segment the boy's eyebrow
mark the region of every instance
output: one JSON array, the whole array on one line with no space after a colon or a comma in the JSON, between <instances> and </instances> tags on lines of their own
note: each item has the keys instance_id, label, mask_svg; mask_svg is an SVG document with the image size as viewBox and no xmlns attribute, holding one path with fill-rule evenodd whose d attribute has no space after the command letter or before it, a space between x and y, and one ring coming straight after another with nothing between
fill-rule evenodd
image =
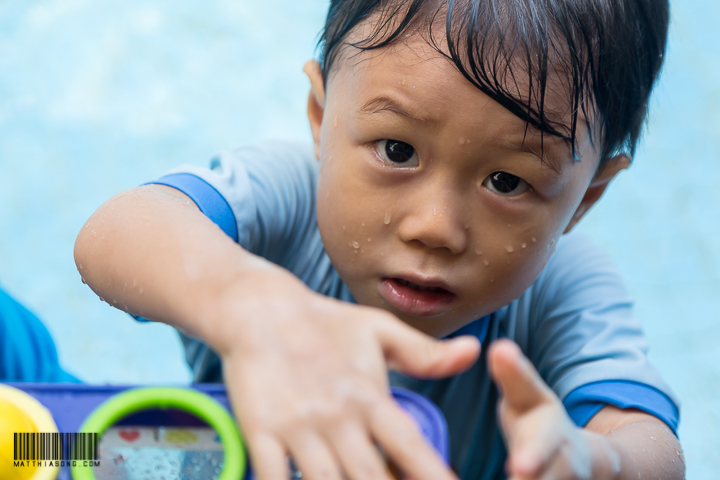
<instances>
[{"instance_id":1,"label":"boy's eyebrow","mask_svg":"<svg viewBox=\"0 0 720 480\"><path fill-rule=\"evenodd\" d=\"M384 95L370 99L358 110L362 114L371 114L383 112L389 112L400 116L417 123L436 123L430 118L421 116L415 113L410 112L408 108L404 106L397 100L389 96Z\"/></svg>"},{"instance_id":2,"label":"boy's eyebrow","mask_svg":"<svg viewBox=\"0 0 720 480\"><path fill-rule=\"evenodd\" d=\"M515 140L505 139L501 142L504 147L516 151L530 153L538 157L539 161L554 171L556 176L562 174L562 161L556 155L562 147L553 144L553 136L549 142L548 140L549 135L545 137L544 146L543 141L539 138L529 138L525 136L519 141ZM544 150L541 157L540 150Z\"/></svg>"}]
</instances>

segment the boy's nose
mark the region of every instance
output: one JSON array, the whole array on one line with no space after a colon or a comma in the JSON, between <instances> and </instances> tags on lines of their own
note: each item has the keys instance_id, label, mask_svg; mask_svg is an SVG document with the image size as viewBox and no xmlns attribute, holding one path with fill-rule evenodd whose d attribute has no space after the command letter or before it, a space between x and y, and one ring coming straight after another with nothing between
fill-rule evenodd
<instances>
[{"instance_id":1,"label":"boy's nose","mask_svg":"<svg viewBox=\"0 0 720 480\"><path fill-rule=\"evenodd\" d=\"M467 232L463 227L459 217L460 211L444 202L425 202L411 210L400 220L397 232L402 241L408 243L419 243L431 249L445 249L453 254L462 253L467 247Z\"/></svg>"}]
</instances>

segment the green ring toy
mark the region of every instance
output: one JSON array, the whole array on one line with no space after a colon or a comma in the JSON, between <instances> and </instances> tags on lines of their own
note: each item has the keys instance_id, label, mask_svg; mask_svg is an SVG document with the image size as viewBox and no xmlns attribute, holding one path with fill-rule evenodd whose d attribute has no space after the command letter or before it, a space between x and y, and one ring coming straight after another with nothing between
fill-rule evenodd
<instances>
[{"instance_id":1,"label":"green ring toy","mask_svg":"<svg viewBox=\"0 0 720 480\"><path fill-rule=\"evenodd\" d=\"M246 465L246 457L243 443L235 422L224 407L206 394L190 389L159 387L157 388L136 388L116 395L96 408L82 425L80 432L96 432L99 437L116 422L129 414L143 410L176 408L195 415L213 427L220 438L225 454L223 468L217 480L240 480L244 476ZM73 480L96 480L92 466L76 466L72 467Z\"/></svg>"}]
</instances>

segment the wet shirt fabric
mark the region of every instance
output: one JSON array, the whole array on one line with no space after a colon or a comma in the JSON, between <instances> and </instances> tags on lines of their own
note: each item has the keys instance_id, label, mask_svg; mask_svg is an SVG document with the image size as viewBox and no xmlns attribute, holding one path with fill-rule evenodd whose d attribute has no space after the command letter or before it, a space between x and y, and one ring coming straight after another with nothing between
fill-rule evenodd
<instances>
[{"instance_id":1,"label":"wet shirt fabric","mask_svg":"<svg viewBox=\"0 0 720 480\"><path fill-rule=\"evenodd\" d=\"M4 291L0 289L0 382L80 382L76 378L66 372L60 367L55 346L51 336L46 328L38 318Z\"/></svg>"},{"instance_id":2,"label":"wet shirt fabric","mask_svg":"<svg viewBox=\"0 0 720 480\"><path fill-rule=\"evenodd\" d=\"M483 353L493 340L504 337L514 340L563 402L570 416L579 426L583 426L605 405L641 409L661 419L676 432L678 420L678 400L646 357L647 345L640 324L632 314L632 302L617 272L606 255L584 235L572 233L562 237L553 256L537 280L515 301L489 316L477 320L451 335L474 334L483 342ZM310 145L274 142L223 153L211 161L210 167L182 166L153 183L168 185L186 193L210 219L244 248L289 270L316 292L350 302L354 300L332 265L323 247L315 216L315 193L319 166ZM503 465L506 455L496 417L498 390L489 378L484 352L478 362L465 373L444 380L422 381L391 372L391 383L421 393L436 403L447 418L450 435L451 461L463 480L485 480L505 478ZM221 364L217 355L202 342L180 333L195 380L199 382L222 382Z\"/></svg>"}]
</instances>

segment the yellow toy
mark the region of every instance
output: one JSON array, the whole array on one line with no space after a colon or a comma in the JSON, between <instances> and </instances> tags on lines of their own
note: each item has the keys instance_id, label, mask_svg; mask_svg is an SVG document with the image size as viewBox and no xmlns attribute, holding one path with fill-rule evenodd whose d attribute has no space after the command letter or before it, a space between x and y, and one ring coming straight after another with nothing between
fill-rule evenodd
<instances>
[{"instance_id":1,"label":"yellow toy","mask_svg":"<svg viewBox=\"0 0 720 480\"><path fill-rule=\"evenodd\" d=\"M58 475L59 467L51 466L32 466L28 466L26 460L24 466L14 466L14 432L24 433L59 432L49 410L34 398L22 391L7 385L0 384L0 480L54 480Z\"/></svg>"}]
</instances>

